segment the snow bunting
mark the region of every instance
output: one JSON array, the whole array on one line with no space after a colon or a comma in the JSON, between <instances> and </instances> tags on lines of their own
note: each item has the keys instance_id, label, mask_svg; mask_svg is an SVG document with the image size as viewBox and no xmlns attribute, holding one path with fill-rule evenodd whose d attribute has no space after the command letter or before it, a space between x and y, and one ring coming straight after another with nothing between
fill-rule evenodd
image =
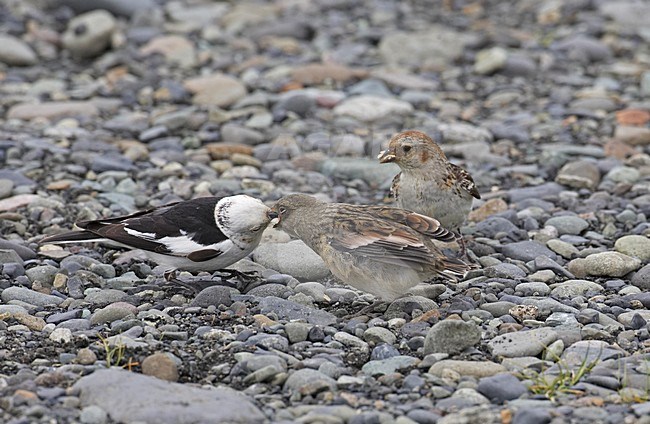
<instances>
[{"instance_id":1,"label":"snow bunting","mask_svg":"<svg viewBox=\"0 0 650 424\"><path fill-rule=\"evenodd\" d=\"M470 174L462 168L449 162L441 148L427 135L419 131L404 131L393 136L389 143L388 149L380 153L378 158L381 163L395 162L402 170L395 176L391 188L391 193L396 200L398 206L437 219L444 228L455 231L463 224L471 210L473 198L480 199L480 195Z\"/></svg>"},{"instance_id":2,"label":"snow bunting","mask_svg":"<svg viewBox=\"0 0 650 424\"><path fill-rule=\"evenodd\" d=\"M271 220L269 213L270 209L259 200L245 195L237 195L223 198L207 197L184 201L137 212L130 215L90 221L83 221L75 224L83 230L45 237L40 243L110 242L127 248L143 250L147 257L158 264L170 267L165 274L168 279L176 269L194 272L220 270L247 256L259 244L264 230Z\"/></svg>"},{"instance_id":3,"label":"snow bunting","mask_svg":"<svg viewBox=\"0 0 650 424\"><path fill-rule=\"evenodd\" d=\"M439 222L432 218L398 208L382 206L368 206L323 202L311 196L299 194L282 197L271 209L271 216L279 218L276 226L293 236L299 238L320 256L334 275L347 284L387 301L393 300L405 294L409 288L438 276L452 279L457 276L463 276L469 269L468 265L458 258L448 257L435 246L432 240L453 241L456 236L440 226Z\"/></svg>"}]
</instances>

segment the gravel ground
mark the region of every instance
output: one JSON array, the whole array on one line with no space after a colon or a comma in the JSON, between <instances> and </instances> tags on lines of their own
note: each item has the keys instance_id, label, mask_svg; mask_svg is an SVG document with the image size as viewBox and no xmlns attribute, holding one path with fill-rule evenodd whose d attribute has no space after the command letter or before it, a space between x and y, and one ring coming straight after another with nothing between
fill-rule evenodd
<instances>
[{"instance_id":1,"label":"gravel ground","mask_svg":"<svg viewBox=\"0 0 650 424\"><path fill-rule=\"evenodd\" d=\"M0 421L7 423L230 422L369 423L650 423L650 124L650 3L631 0L448 1L337 0L256 2L27 0L0 3L0 270ZM74 221L114 215L203 195L251 194L269 203L290 192L313 193L332 201L383 204L395 168L374 159L393 133L417 128L437 137L452 161L470 170L482 194L462 232L479 267L457 284L419 286L384 310L344 319L375 300L331 278L323 263L302 244L271 228L253 256L234 266L260 275L253 285L211 286L196 294L162 282L162 270L135 253L93 245L38 246L39 238L71 228ZM220 281L208 274L184 278Z\"/></svg>"}]
</instances>

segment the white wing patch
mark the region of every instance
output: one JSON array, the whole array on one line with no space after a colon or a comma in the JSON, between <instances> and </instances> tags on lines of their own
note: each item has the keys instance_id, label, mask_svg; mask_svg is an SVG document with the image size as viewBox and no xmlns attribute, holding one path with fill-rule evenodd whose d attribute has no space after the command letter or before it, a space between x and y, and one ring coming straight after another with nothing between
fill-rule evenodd
<instances>
[{"instance_id":1,"label":"white wing patch","mask_svg":"<svg viewBox=\"0 0 650 424\"><path fill-rule=\"evenodd\" d=\"M194 241L188 236L186 231L180 230L183 235L174 237L170 236L166 236L161 238L157 238L155 233L140 232L136 230L126 227L123 229L129 234L135 237L156 242L164 245L169 250L171 255L181 256L185 256L195 251L209 249L218 250L224 252L232 248L232 243L229 239L218 243L207 245L200 244Z\"/></svg>"},{"instance_id":2,"label":"white wing patch","mask_svg":"<svg viewBox=\"0 0 650 424\"><path fill-rule=\"evenodd\" d=\"M187 255L195 251L201 250L212 249L222 251L227 251L232 247L232 243L228 240L213 244L205 245L200 244L185 236L172 237L166 236L156 241L163 244L175 255Z\"/></svg>"},{"instance_id":3,"label":"white wing patch","mask_svg":"<svg viewBox=\"0 0 650 424\"><path fill-rule=\"evenodd\" d=\"M157 241L155 233L148 233L140 232L126 226L124 228L125 232L135 237L138 237L147 240Z\"/></svg>"}]
</instances>

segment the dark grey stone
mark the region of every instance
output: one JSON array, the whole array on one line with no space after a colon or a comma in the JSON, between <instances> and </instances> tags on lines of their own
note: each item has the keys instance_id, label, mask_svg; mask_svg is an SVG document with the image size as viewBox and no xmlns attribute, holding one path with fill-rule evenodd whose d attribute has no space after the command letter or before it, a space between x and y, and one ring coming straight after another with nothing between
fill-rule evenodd
<instances>
[{"instance_id":1,"label":"dark grey stone","mask_svg":"<svg viewBox=\"0 0 650 424\"><path fill-rule=\"evenodd\" d=\"M528 392L525 386L521 381L511 374L507 373L501 373L493 376L482 378L477 387L477 391L489 399L493 403L498 403L500 404L506 401L518 398Z\"/></svg>"},{"instance_id":2,"label":"dark grey stone","mask_svg":"<svg viewBox=\"0 0 650 424\"><path fill-rule=\"evenodd\" d=\"M543 199L557 195L565 189L562 185L553 182L549 182L537 186L511 189L508 193L512 203L516 203L525 199L534 198Z\"/></svg>"},{"instance_id":3,"label":"dark grey stone","mask_svg":"<svg viewBox=\"0 0 650 424\"><path fill-rule=\"evenodd\" d=\"M637 271L632 277L631 282L633 285L638 287L643 290L650 290L650 264L647 264L642 268Z\"/></svg>"},{"instance_id":4,"label":"dark grey stone","mask_svg":"<svg viewBox=\"0 0 650 424\"><path fill-rule=\"evenodd\" d=\"M38 255L31 249L18 243L7 240L0 238L0 249L4 249L13 250L24 260L35 259Z\"/></svg>"},{"instance_id":5,"label":"dark grey stone","mask_svg":"<svg viewBox=\"0 0 650 424\"><path fill-rule=\"evenodd\" d=\"M292 320L296 320L303 319L312 324L326 326L336 323L337 319L333 314L325 311L275 297L265 297L260 300L260 313L265 314L273 312L281 319Z\"/></svg>"},{"instance_id":6,"label":"dark grey stone","mask_svg":"<svg viewBox=\"0 0 650 424\"><path fill-rule=\"evenodd\" d=\"M549 257L554 260L557 260L557 255L544 245L536 241L522 241L505 245L500 248L502 254L509 258L519 260L526 262L534 260L539 256L544 256Z\"/></svg>"},{"instance_id":7,"label":"dark grey stone","mask_svg":"<svg viewBox=\"0 0 650 424\"><path fill-rule=\"evenodd\" d=\"M548 424L552 418L548 409L544 408L520 408L515 414L513 418L512 424Z\"/></svg>"}]
</instances>

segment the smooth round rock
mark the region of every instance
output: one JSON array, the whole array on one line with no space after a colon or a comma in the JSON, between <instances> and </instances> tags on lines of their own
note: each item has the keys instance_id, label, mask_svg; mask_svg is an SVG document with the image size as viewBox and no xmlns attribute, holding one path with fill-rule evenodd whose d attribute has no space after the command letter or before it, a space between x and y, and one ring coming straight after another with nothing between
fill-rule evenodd
<instances>
[{"instance_id":1,"label":"smooth round rock","mask_svg":"<svg viewBox=\"0 0 650 424\"><path fill-rule=\"evenodd\" d=\"M441 353L455 354L460 352L467 348L472 346L479 342L481 337L481 331L479 327L473 323L459 320L446 319L437 323L428 331L424 344L424 354Z\"/></svg>"}]
</instances>

